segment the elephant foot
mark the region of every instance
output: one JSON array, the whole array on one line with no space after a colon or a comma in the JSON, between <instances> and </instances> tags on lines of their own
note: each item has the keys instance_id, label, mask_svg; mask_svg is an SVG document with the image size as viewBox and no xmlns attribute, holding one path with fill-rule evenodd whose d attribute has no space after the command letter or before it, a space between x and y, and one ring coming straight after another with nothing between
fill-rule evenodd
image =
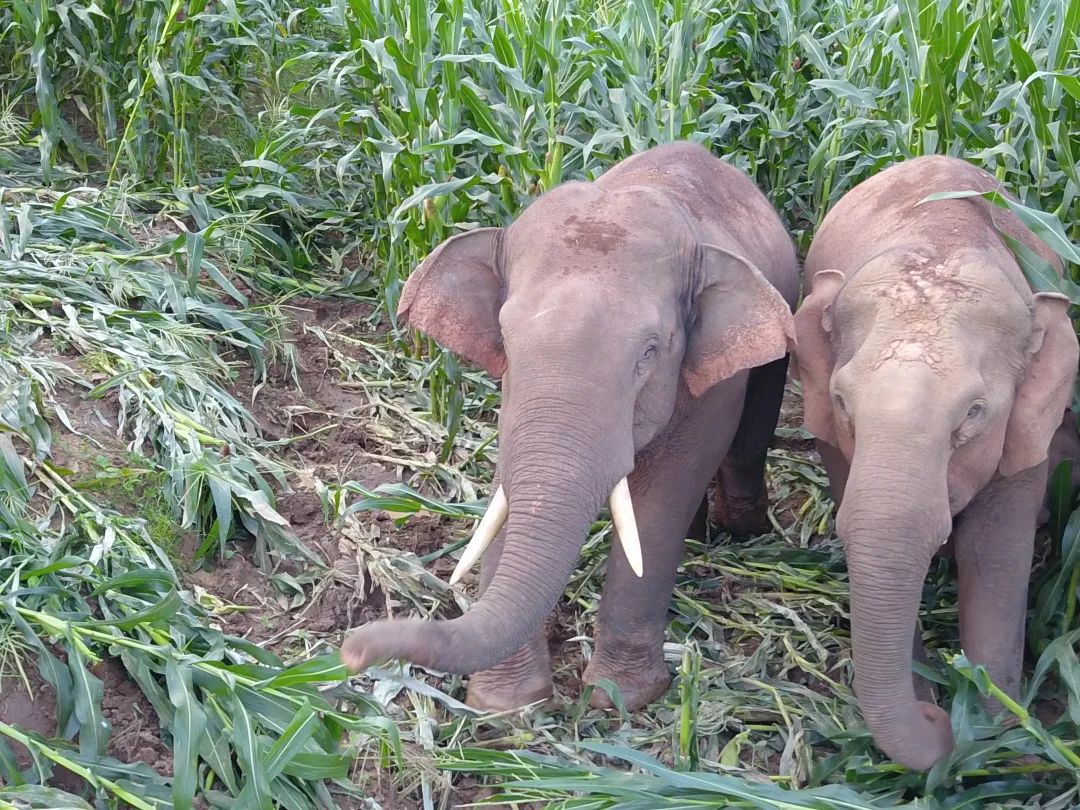
<instances>
[{"instance_id":1,"label":"elephant foot","mask_svg":"<svg viewBox=\"0 0 1080 810\"><path fill-rule=\"evenodd\" d=\"M466 704L480 711L491 713L508 712L524 708L532 704L550 699L553 695L553 687L550 675L544 676L538 675L528 680L511 683L501 683L496 679L490 679L482 676L496 672L492 670L487 673L478 673L471 678L467 689Z\"/></svg>"},{"instance_id":2,"label":"elephant foot","mask_svg":"<svg viewBox=\"0 0 1080 810\"><path fill-rule=\"evenodd\" d=\"M718 481L712 484L712 501L711 518L714 525L735 536L742 537L755 536L772 532L772 525L768 515L768 496L764 482L757 495L749 497L727 494Z\"/></svg>"},{"instance_id":3,"label":"elephant foot","mask_svg":"<svg viewBox=\"0 0 1080 810\"><path fill-rule=\"evenodd\" d=\"M629 712L637 711L656 700L668 691L671 681L671 675L662 657L650 664L645 656L632 665L614 662L596 654L583 674L583 684L594 685L605 679L611 681L618 687L625 707ZM604 689L594 689L589 704L594 708L610 710L616 707Z\"/></svg>"},{"instance_id":4,"label":"elephant foot","mask_svg":"<svg viewBox=\"0 0 1080 810\"><path fill-rule=\"evenodd\" d=\"M481 711L494 713L513 711L553 697L551 666L546 637L541 634L520 649L512 656L495 667L473 674L470 678L465 702L470 706Z\"/></svg>"}]
</instances>

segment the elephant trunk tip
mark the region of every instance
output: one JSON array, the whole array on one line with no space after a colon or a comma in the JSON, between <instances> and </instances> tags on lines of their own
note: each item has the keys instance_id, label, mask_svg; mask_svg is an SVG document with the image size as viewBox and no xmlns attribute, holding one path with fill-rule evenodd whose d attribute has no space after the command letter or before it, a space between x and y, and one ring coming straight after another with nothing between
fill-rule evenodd
<instances>
[{"instance_id":1,"label":"elephant trunk tip","mask_svg":"<svg viewBox=\"0 0 1080 810\"><path fill-rule=\"evenodd\" d=\"M341 651L342 661L349 673L359 673L369 667L392 659L401 658L423 666L429 666L446 671L455 671L455 666L446 667L443 654L445 647L442 623L408 619L383 619L365 625L355 630L345 639Z\"/></svg>"},{"instance_id":2,"label":"elephant trunk tip","mask_svg":"<svg viewBox=\"0 0 1080 810\"><path fill-rule=\"evenodd\" d=\"M347 670L353 674L360 673L379 660L379 656L370 642L365 636L370 636L370 632L366 633L364 627L350 634L344 641L341 651L342 661Z\"/></svg>"},{"instance_id":3,"label":"elephant trunk tip","mask_svg":"<svg viewBox=\"0 0 1080 810\"><path fill-rule=\"evenodd\" d=\"M346 637L341 649L341 655L343 664L350 673L355 674L362 672L370 666L383 662L394 656L383 651L379 633L375 627L369 625L359 628Z\"/></svg>"}]
</instances>

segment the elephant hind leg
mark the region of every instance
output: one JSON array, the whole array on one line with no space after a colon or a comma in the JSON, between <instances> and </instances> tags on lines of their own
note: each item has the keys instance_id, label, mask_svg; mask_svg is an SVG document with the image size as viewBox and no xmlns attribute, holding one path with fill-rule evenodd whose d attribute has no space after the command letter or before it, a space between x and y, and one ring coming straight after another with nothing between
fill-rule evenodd
<instances>
[{"instance_id":1,"label":"elephant hind leg","mask_svg":"<svg viewBox=\"0 0 1080 810\"><path fill-rule=\"evenodd\" d=\"M732 444L711 485L712 497L711 519L714 524L736 536L750 536L771 531L772 525L768 515L768 498L764 472L768 450L772 442L779 416L787 374L788 360L787 356L751 371L738 429Z\"/></svg>"}]
</instances>

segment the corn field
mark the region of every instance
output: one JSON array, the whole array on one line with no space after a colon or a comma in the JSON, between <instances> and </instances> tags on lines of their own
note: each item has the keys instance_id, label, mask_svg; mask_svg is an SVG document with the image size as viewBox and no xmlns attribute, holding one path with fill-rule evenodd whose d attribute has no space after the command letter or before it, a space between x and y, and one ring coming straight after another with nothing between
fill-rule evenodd
<instances>
[{"instance_id":1,"label":"corn field","mask_svg":"<svg viewBox=\"0 0 1080 810\"><path fill-rule=\"evenodd\" d=\"M471 804L567 808L1070 808L1080 805L1080 514L1068 468L1056 470L1031 587L1024 700L995 724L977 698L997 688L959 653L954 582L944 561L927 578L921 622L931 660L920 668L951 715L957 750L926 775L893 764L874 749L852 696L846 572L823 471L800 424L798 390L792 386L768 465L774 532L750 542L693 543L676 585L665 652L676 676L668 695L639 713L593 711L575 686L588 655L610 529L598 520L556 614L558 706L490 718L465 707L462 680L396 664L348 679L336 653L346 630L381 614L455 615L469 600L445 583L490 485L497 452L495 382L395 323L401 283L431 248L467 224L506 225L533 197L565 180L592 178L621 158L663 141L694 139L752 175L804 249L828 208L857 183L899 159L933 153L961 156L989 170L1017 195L1023 215L1066 260L1066 279L1031 276L1080 302L1080 10L1077 0L332 0L0 0L0 808L448 808Z\"/></svg>"}]
</instances>

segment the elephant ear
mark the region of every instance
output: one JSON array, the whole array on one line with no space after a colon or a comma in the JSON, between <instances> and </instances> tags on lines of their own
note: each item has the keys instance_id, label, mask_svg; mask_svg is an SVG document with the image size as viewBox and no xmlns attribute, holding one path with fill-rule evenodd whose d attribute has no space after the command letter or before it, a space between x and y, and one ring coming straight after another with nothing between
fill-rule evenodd
<instances>
[{"instance_id":1,"label":"elephant ear","mask_svg":"<svg viewBox=\"0 0 1080 810\"><path fill-rule=\"evenodd\" d=\"M698 397L717 383L742 371L782 358L794 346L795 333L790 307L781 295L752 263L744 257L712 245L701 245L702 285L695 302L696 317L689 335L683 363L683 374L691 393Z\"/></svg>"},{"instance_id":2,"label":"elephant ear","mask_svg":"<svg viewBox=\"0 0 1080 810\"><path fill-rule=\"evenodd\" d=\"M1034 302L1034 325L1030 358L1008 421L999 472L1004 476L1010 476L1041 463L1047 458L1049 445L1071 400L1080 352L1075 331L1068 315L1069 299L1057 293L1037 293Z\"/></svg>"},{"instance_id":3,"label":"elephant ear","mask_svg":"<svg viewBox=\"0 0 1080 810\"><path fill-rule=\"evenodd\" d=\"M801 383L803 399L804 427L819 440L835 447L839 447L829 389L831 376L835 365L835 357L830 335L832 328L832 304L846 280L842 271L827 269L818 271L813 277L811 293L806 297L795 316L795 326L798 343L793 371L795 376Z\"/></svg>"},{"instance_id":4,"label":"elephant ear","mask_svg":"<svg viewBox=\"0 0 1080 810\"><path fill-rule=\"evenodd\" d=\"M496 259L501 228L481 228L452 237L441 244L416 268L405 284L398 307L398 316L445 347L498 378L505 372L506 362L498 316L504 299L504 290Z\"/></svg>"}]
</instances>

